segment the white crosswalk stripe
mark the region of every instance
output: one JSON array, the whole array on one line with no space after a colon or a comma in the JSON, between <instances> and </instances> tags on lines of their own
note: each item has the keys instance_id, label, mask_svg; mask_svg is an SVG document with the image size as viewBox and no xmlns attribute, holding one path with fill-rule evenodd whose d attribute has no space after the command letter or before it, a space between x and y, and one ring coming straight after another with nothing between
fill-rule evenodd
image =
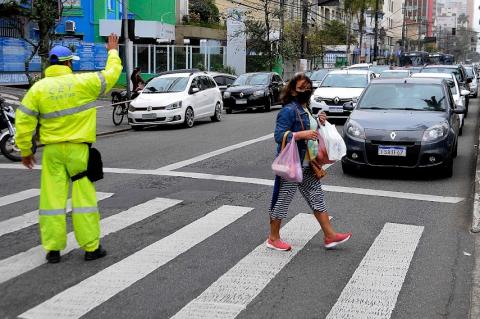
<instances>
[{"instance_id":1,"label":"white crosswalk stripe","mask_svg":"<svg viewBox=\"0 0 480 319\"><path fill-rule=\"evenodd\" d=\"M112 233L116 232L156 214L165 210L182 202L181 200L162 198L156 198L154 199L133 207L127 210L101 220L101 225L102 237ZM45 263L45 250L39 245L29 250L7 258L0 261L0 284L8 280L16 277ZM73 231L67 235L67 246L61 253L66 254L74 249L78 248Z\"/></svg>"},{"instance_id":2,"label":"white crosswalk stripe","mask_svg":"<svg viewBox=\"0 0 480 319\"><path fill-rule=\"evenodd\" d=\"M223 206L218 209L184 227L172 234L158 241L94 275L20 315L19 318L33 318L37 319L46 318L78 318L90 311L121 291L125 289L176 257L208 238L246 214L254 208L234 206Z\"/></svg>"},{"instance_id":3,"label":"white crosswalk stripe","mask_svg":"<svg viewBox=\"0 0 480 319\"><path fill-rule=\"evenodd\" d=\"M33 197L39 196L41 190L37 189L29 189L24 191L23 191L1 197L0 198L0 207L24 200L29 199Z\"/></svg>"},{"instance_id":4,"label":"white crosswalk stripe","mask_svg":"<svg viewBox=\"0 0 480 319\"><path fill-rule=\"evenodd\" d=\"M293 258L311 239L320 229L319 225L314 220L310 214L298 214L286 225L282 229L282 238L291 243L293 249L288 252L281 252L268 249L264 243L260 245L222 276L198 297L183 308L173 318L179 319L183 318L190 319L197 318L220 319L235 318Z\"/></svg>"},{"instance_id":5,"label":"white crosswalk stripe","mask_svg":"<svg viewBox=\"0 0 480 319\"><path fill-rule=\"evenodd\" d=\"M23 215L8 219L9 220L0 221L0 236L17 231L30 226L34 225L38 223L38 209L29 213L23 214ZM97 192L97 200L100 201L110 197L114 194L112 193L107 193ZM69 198L67 205L67 213L70 213L72 210L71 205L71 201Z\"/></svg>"},{"instance_id":6,"label":"white crosswalk stripe","mask_svg":"<svg viewBox=\"0 0 480 319\"><path fill-rule=\"evenodd\" d=\"M387 223L366 254L328 315L327 319L356 318L389 319L394 308L415 251L423 231L424 227L420 226Z\"/></svg>"}]
</instances>

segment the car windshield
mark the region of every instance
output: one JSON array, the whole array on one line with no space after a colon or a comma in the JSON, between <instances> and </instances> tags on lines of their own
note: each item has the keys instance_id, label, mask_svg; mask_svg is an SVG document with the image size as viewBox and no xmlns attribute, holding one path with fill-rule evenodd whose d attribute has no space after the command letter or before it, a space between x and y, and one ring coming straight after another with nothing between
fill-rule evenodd
<instances>
[{"instance_id":1,"label":"car windshield","mask_svg":"<svg viewBox=\"0 0 480 319\"><path fill-rule=\"evenodd\" d=\"M385 71L381 73L380 72L380 77L385 78L402 78L410 76L408 71L401 71L393 72L389 71Z\"/></svg>"},{"instance_id":2,"label":"car windshield","mask_svg":"<svg viewBox=\"0 0 480 319\"><path fill-rule=\"evenodd\" d=\"M179 92L184 91L186 88L190 77L158 77L151 80L148 84L143 91L143 93L160 93Z\"/></svg>"},{"instance_id":3,"label":"car windshield","mask_svg":"<svg viewBox=\"0 0 480 319\"><path fill-rule=\"evenodd\" d=\"M409 83L405 84L393 83L378 83L369 86L366 90L364 95L358 103L357 109L370 109L393 110L429 111L445 111L447 107L447 102L441 85L429 84L415 84Z\"/></svg>"},{"instance_id":4,"label":"car windshield","mask_svg":"<svg viewBox=\"0 0 480 319\"><path fill-rule=\"evenodd\" d=\"M389 69L390 67L387 65L378 65L376 66L372 66L370 69L370 71L373 71L375 73L380 73L384 71Z\"/></svg>"},{"instance_id":5,"label":"car windshield","mask_svg":"<svg viewBox=\"0 0 480 319\"><path fill-rule=\"evenodd\" d=\"M447 73L454 74L458 81L461 82L461 75L458 69L456 68L447 68L437 67L433 67L431 68L425 68L420 72L425 73Z\"/></svg>"},{"instance_id":6,"label":"car windshield","mask_svg":"<svg viewBox=\"0 0 480 319\"><path fill-rule=\"evenodd\" d=\"M328 69L321 69L323 70L318 70L313 72L310 78L313 81L321 81L324 77L329 71Z\"/></svg>"},{"instance_id":7,"label":"car windshield","mask_svg":"<svg viewBox=\"0 0 480 319\"><path fill-rule=\"evenodd\" d=\"M328 74L324 79L320 87L333 87L354 88L365 88L368 83L367 74Z\"/></svg>"},{"instance_id":8,"label":"car windshield","mask_svg":"<svg viewBox=\"0 0 480 319\"><path fill-rule=\"evenodd\" d=\"M267 85L269 82L270 74L266 73L260 73L258 74L245 74L241 75L237 78L233 84L233 86L251 85L255 86L256 85Z\"/></svg>"}]
</instances>

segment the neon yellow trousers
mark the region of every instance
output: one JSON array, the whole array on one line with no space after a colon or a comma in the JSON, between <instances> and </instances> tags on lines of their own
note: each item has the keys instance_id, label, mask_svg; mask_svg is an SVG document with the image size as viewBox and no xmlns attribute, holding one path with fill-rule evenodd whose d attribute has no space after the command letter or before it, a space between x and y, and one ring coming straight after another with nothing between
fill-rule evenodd
<instances>
[{"instance_id":1,"label":"neon yellow trousers","mask_svg":"<svg viewBox=\"0 0 480 319\"><path fill-rule=\"evenodd\" d=\"M44 149L42 163L39 220L42 245L46 251L57 250L63 250L67 245L66 215L67 201L71 181L70 177L86 170L88 161L89 150L86 144L61 143L46 145ZM97 206L96 191L94 185L86 176L72 183L72 222L76 240L82 249L89 252L97 249L99 245L100 229L99 221L100 217Z\"/></svg>"}]
</instances>

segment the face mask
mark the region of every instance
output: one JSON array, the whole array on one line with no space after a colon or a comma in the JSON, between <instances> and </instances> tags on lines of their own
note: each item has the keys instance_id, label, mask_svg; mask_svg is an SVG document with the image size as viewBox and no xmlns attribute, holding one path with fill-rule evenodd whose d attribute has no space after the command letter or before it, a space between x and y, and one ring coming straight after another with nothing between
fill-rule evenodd
<instances>
[{"instance_id":1,"label":"face mask","mask_svg":"<svg viewBox=\"0 0 480 319\"><path fill-rule=\"evenodd\" d=\"M307 90L303 92L300 92L296 91L297 95L297 99L301 104L306 103L309 101L312 94L312 92L311 90Z\"/></svg>"}]
</instances>

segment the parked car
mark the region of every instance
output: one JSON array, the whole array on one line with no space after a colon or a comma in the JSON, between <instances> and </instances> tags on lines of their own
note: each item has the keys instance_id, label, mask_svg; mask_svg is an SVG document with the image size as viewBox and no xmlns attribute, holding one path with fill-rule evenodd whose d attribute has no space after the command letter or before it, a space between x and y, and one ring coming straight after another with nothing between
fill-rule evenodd
<instances>
[{"instance_id":1,"label":"parked car","mask_svg":"<svg viewBox=\"0 0 480 319\"><path fill-rule=\"evenodd\" d=\"M422 68L421 73L452 73L456 76L461 88L463 88L470 91L470 84L473 80L467 76L465 68L461 65L457 64L458 65L429 65ZM467 95L465 98L465 106L466 110L465 117L467 117L469 108L469 98Z\"/></svg>"},{"instance_id":2,"label":"parked car","mask_svg":"<svg viewBox=\"0 0 480 319\"><path fill-rule=\"evenodd\" d=\"M455 105L462 107L460 108L465 108L465 96L471 93L467 90L461 89L456 77L450 73L417 73L412 75L412 77L417 78L436 78L445 79L449 85L454 101ZM460 128L459 135L462 135L463 131L464 119L464 114L459 114L461 124Z\"/></svg>"},{"instance_id":3,"label":"parked car","mask_svg":"<svg viewBox=\"0 0 480 319\"><path fill-rule=\"evenodd\" d=\"M224 92L223 97L226 111L229 115L235 110L242 110L254 108L262 108L266 112L270 112L271 106L280 102L280 93L284 86L284 82L278 74L274 72L257 72L255 73L248 73L240 75L231 86Z\"/></svg>"},{"instance_id":4,"label":"parked car","mask_svg":"<svg viewBox=\"0 0 480 319\"><path fill-rule=\"evenodd\" d=\"M324 78L319 87L314 92L311 98L310 103L313 113L316 114L321 111L323 111L331 118L346 118L350 115L350 111L343 110L343 104L356 99L360 96L367 85L374 77L374 72L363 70L348 70L337 70L329 72Z\"/></svg>"},{"instance_id":5,"label":"parked car","mask_svg":"<svg viewBox=\"0 0 480 319\"><path fill-rule=\"evenodd\" d=\"M466 71L468 77L472 79L471 83L470 84L470 96L474 97L472 98L477 98L478 96L478 79L479 75L473 65L465 65L464 67Z\"/></svg>"},{"instance_id":6,"label":"parked car","mask_svg":"<svg viewBox=\"0 0 480 319\"><path fill-rule=\"evenodd\" d=\"M347 67L347 69L354 70L370 70L370 68L374 65L370 63L357 63L359 64L354 64L350 66Z\"/></svg>"},{"instance_id":7,"label":"parked car","mask_svg":"<svg viewBox=\"0 0 480 319\"><path fill-rule=\"evenodd\" d=\"M395 69L393 70L388 70L382 71L379 75L379 77L384 78L403 78L408 77L412 74L411 73L408 69Z\"/></svg>"},{"instance_id":8,"label":"parked car","mask_svg":"<svg viewBox=\"0 0 480 319\"><path fill-rule=\"evenodd\" d=\"M237 76L229 74L224 73L212 72L208 72L208 74L212 76L223 96L224 91L233 84L234 81L236 80Z\"/></svg>"},{"instance_id":9,"label":"parked car","mask_svg":"<svg viewBox=\"0 0 480 319\"><path fill-rule=\"evenodd\" d=\"M342 160L342 169L346 174L354 173L356 169L368 167L438 168L440 174L450 177L453 172L453 160L457 153L460 120L458 114L464 113L465 109L455 105L448 83L445 79L422 78L384 79L379 78L371 82L355 106L351 102L344 105L347 110L353 110L343 129L343 133L347 149L347 153Z\"/></svg>"},{"instance_id":10,"label":"parked car","mask_svg":"<svg viewBox=\"0 0 480 319\"><path fill-rule=\"evenodd\" d=\"M313 89L314 89L318 88L321 82L327 73L334 69L320 69L315 71L309 76L312 82Z\"/></svg>"},{"instance_id":11,"label":"parked car","mask_svg":"<svg viewBox=\"0 0 480 319\"><path fill-rule=\"evenodd\" d=\"M376 77L380 76L380 75L382 72L390 69L390 66L388 65L372 65L369 70L373 72L374 72Z\"/></svg>"},{"instance_id":12,"label":"parked car","mask_svg":"<svg viewBox=\"0 0 480 319\"><path fill-rule=\"evenodd\" d=\"M222 95L217 85L211 76L204 72L168 72L153 79L148 83L140 94L130 105L128 111L128 120L133 129L138 130L148 125L171 124L183 124L187 127L192 127L196 119L206 118L210 117L212 121L220 121L223 107Z\"/></svg>"}]
</instances>

